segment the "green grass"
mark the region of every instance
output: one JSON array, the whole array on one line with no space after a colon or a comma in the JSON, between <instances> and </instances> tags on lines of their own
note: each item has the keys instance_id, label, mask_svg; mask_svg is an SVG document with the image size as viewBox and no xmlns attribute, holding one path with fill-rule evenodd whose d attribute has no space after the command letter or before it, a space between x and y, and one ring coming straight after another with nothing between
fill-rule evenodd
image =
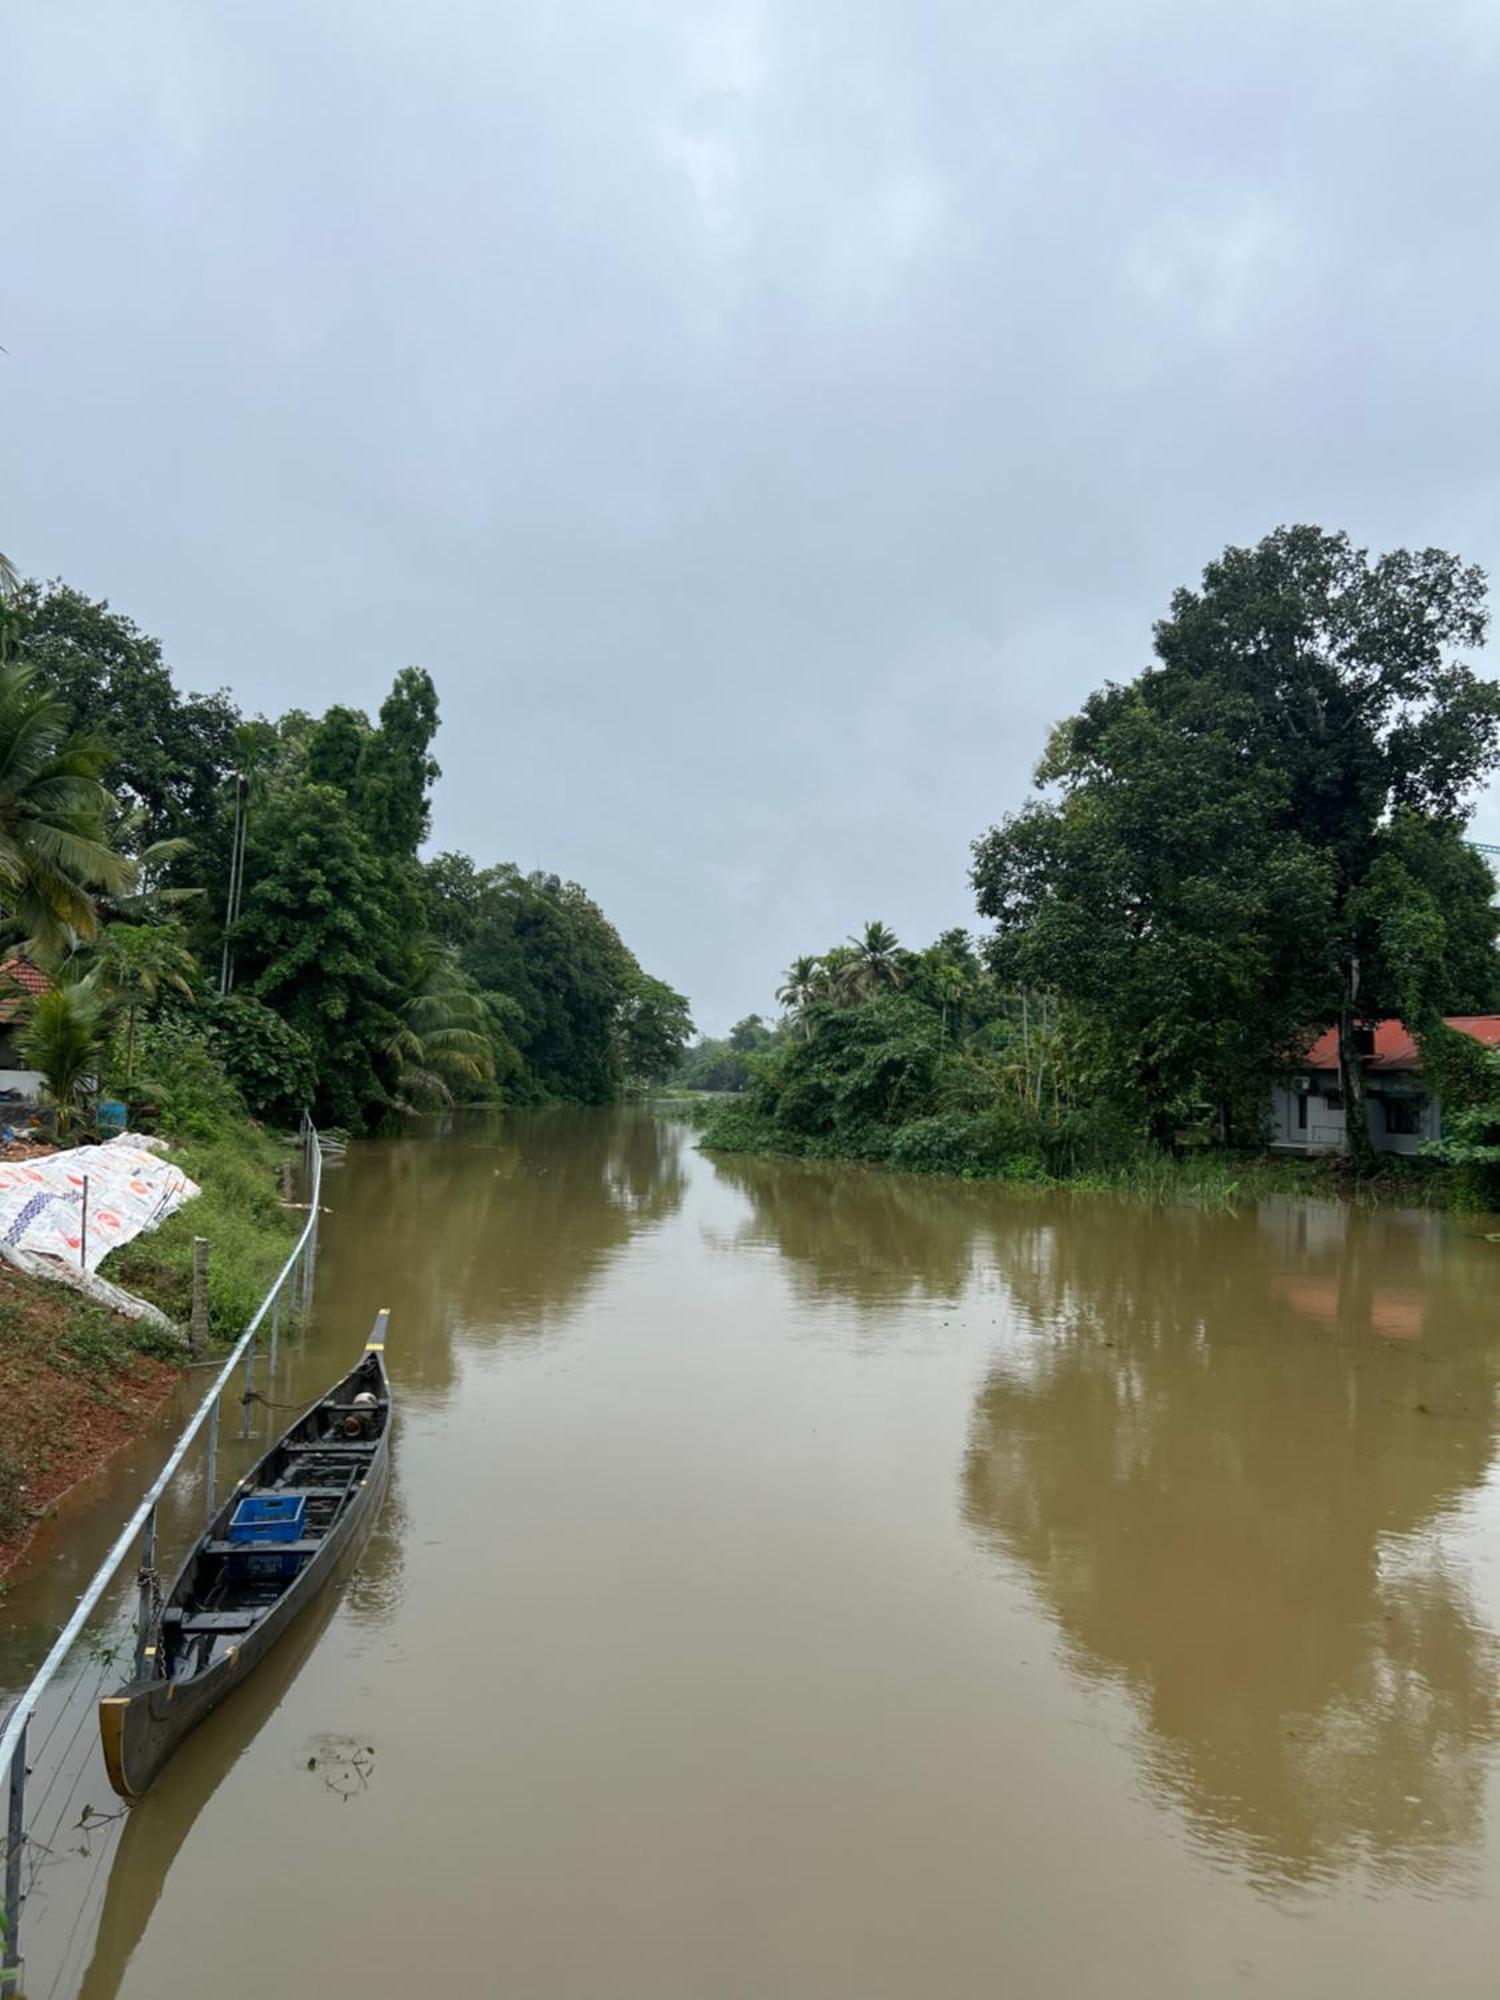
<instances>
[{"instance_id":1,"label":"green grass","mask_svg":"<svg viewBox=\"0 0 1500 2000\"><path fill-rule=\"evenodd\" d=\"M272 1136L247 1121L221 1129L215 1137L186 1139L173 1143L170 1157L203 1191L155 1231L141 1236L111 1256L102 1274L160 1307L171 1318L185 1326L191 1311L193 1238L208 1238L210 1336L220 1345L231 1344L255 1310L285 1260L305 1217L300 1211L279 1206L278 1173L286 1149Z\"/></svg>"},{"instance_id":2,"label":"green grass","mask_svg":"<svg viewBox=\"0 0 1500 2000\"><path fill-rule=\"evenodd\" d=\"M1271 1196L1345 1200L1361 1204L1463 1209L1476 1206L1460 1173L1433 1161L1386 1158L1374 1174L1358 1180L1339 1159L1306 1159L1200 1149L1177 1155L1145 1150L1117 1159L1083 1160L1070 1170L1054 1170L1029 1151L980 1158L940 1133L929 1145L918 1144L940 1121L931 1120L904 1127L865 1127L855 1133L813 1136L787 1132L745 1103L719 1101L691 1121L703 1128L703 1150L845 1161L877 1170L907 1172L971 1181L993 1181L1019 1189L1062 1190L1114 1195L1162 1205L1184 1203L1228 1210Z\"/></svg>"}]
</instances>

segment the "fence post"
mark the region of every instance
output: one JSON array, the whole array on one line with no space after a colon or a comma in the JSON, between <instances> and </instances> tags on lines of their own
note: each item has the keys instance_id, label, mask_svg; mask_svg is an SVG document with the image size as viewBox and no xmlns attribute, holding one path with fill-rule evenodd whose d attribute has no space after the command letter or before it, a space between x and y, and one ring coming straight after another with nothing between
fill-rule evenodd
<instances>
[{"instance_id":1,"label":"fence post","mask_svg":"<svg viewBox=\"0 0 1500 2000\"><path fill-rule=\"evenodd\" d=\"M89 1191L89 1176L86 1172L82 1177L80 1247L80 1271L87 1271L87 1242Z\"/></svg>"},{"instance_id":2,"label":"fence post","mask_svg":"<svg viewBox=\"0 0 1500 2000\"><path fill-rule=\"evenodd\" d=\"M0 1825L5 1835L0 1860L0 2000L18 2000L22 1976L21 1935L23 1860L28 1837L25 1830L28 1733L39 1703L111 1582L120 1578L139 1536L140 1540L137 1617L133 1649L136 1678L144 1674L149 1638L161 1604L156 1568L159 1532L159 1504L205 1420L209 1425L205 1465L206 1517L211 1521L215 1512L219 1426L222 1419L222 1392L237 1367L241 1341L244 1345L244 1380L248 1391L253 1378L255 1336L248 1327L219 1366L215 1381L176 1441L158 1475L94 1571L33 1678L0 1719L0 1784L8 1795ZM258 1308L254 1326L269 1307L273 1313L273 1333L279 1327L281 1295L289 1278L295 1287L299 1257L304 1289L310 1297L320 1154L313 1151L317 1136L309 1122L303 1127L309 1171L309 1217L300 1249L284 1266L275 1290ZM296 1303L293 1289L287 1309Z\"/></svg>"},{"instance_id":3,"label":"fence post","mask_svg":"<svg viewBox=\"0 0 1500 2000\"><path fill-rule=\"evenodd\" d=\"M207 1344L208 1318L208 1239L196 1235L193 1240L193 1261L192 1302L189 1335L190 1356L194 1359L201 1359Z\"/></svg>"},{"instance_id":4,"label":"fence post","mask_svg":"<svg viewBox=\"0 0 1500 2000\"><path fill-rule=\"evenodd\" d=\"M4 1933L0 1943L0 1993L18 1994L22 1975L20 1939L21 1884L28 1719L22 1726L11 1760L9 1775L4 1897Z\"/></svg>"},{"instance_id":5,"label":"fence post","mask_svg":"<svg viewBox=\"0 0 1500 2000\"><path fill-rule=\"evenodd\" d=\"M272 1299L271 1322L271 1330L268 1363L268 1383L273 1399L276 1392L276 1371L278 1350L281 1290L279 1282Z\"/></svg>"},{"instance_id":6,"label":"fence post","mask_svg":"<svg viewBox=\"0 0 1500 2000\"><path fill-rule=\"evenodd\" d=\"M240 1434L241 1440L248 1440L251 1434L251 1404L249 1399L253 1391L256 1337L251 1338L247 1346L242 1381L242 1408L243 1414Z\"/></svg>"},{"instance_id":7,"label":"fence post","mask_svg":"<svg viewBox=\"0 0 1500 2000\"><path fill-rule=\"evenodd\" d=\"M144 1673L147 1650L147 1641L152 1622L157 1534L157 1506L153 1502L146 1519L138 1581L138 1614L135 1647L135 1679L140 1679Z\"/></svg>"},{"instance_id":8,"label":"fence post","mask_svg":"<svg viewBox=\"0 0 1500 2000\"><path fill-rule=\"evenodd\" d=\"M206 1498L205 1521L211 1520L215 1510L218 1435L220 1419L220 1398L216 1393L209 1416L206 1473Z\"/></svg>"}]
</instances>

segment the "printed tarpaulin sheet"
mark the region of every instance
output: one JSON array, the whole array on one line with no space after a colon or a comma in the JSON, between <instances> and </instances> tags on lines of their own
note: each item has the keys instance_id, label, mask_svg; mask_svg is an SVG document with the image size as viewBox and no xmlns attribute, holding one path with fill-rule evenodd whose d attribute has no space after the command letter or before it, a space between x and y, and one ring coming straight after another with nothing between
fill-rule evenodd
<instances>
[{"instance_id":1,"label":"printed tarpaulin sheet","mask_svg":"<svg viewBox=\"0 0 1500 2000\"><path fill-rule=\"evenodd\" d=\"M200 1192L196 1184L136 1134L126 1133L107 1143L25 1160L0 1161L0 1241L9 1260L47 1275L44 1260L53 1260L67 1271L94 1273L109 1251L151 1229Z\"/></svg>"}]
</instances>

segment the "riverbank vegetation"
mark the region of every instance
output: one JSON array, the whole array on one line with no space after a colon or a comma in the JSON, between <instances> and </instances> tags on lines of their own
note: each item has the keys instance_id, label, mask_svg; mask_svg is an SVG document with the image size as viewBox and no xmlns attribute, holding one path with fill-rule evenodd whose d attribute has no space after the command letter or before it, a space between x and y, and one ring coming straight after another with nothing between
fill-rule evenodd
<instances>
[{"instance_id":1,"label":"riverbank vegetation","mask_svg":"<svg viewBox=\"0 0 1500 2000\"><path fill-rule=\"evenodd\" d=\"M88 1012L104 1003L124 1031L116 1084L138 1096L137 1029L156 1018L216 1052L254 1116L285 1124L308 1106L320 1124L362 1132L390 1119L466 1101L604 1101L668 1073L692 1030L685 998L646 972L584 889L555 876L449 853L423 861L437 778L438 692L426 671L403 667L374 719L350 705L271 718L244 715L227 692L185 694L174 684L158 644L122 614L63 583L11 582L0 594L0 931L12 946L24 946L75 998L54 1003L54 1048L89 1037ZM58 1105L66 1121L74 1092L66 1082Z\"/></svg>"},{"instance_id":2,"label":"riverbank vegetation","mask_svg":"<svg viewBox=\"0 0 1500 2000\"><path fill-rule=\"evenodd\" d=\"M192 1304L194 1237L208 1241L208 1333L211 1344L227 1345L239 1334L287 1256L305 1212L283 1202L280 1191L286 1146L249 1115L223 1064L206 1044L165 1024L143 1030L139 1053L146 1073L171 1079L152 1095L145 1118L171 1147L173 1161L200 1187L199 1197L110 1256L106 1276L167 1316L172 1326L123 1316L72 1291L0 1264L0 1406L6 1415L0 1441L0 1574L20 1554L36 1522L63 1493L135 1433L174 1389L187 1353L182 1335Z\"/></svg>"},{"instance_id":3,"label":"riverbank vegetation","mask_svg":"<svg viewBox=\"0 0 1500 2000\"><path fill-rule=\"evenodd\" d=\"M111 1257L107 1275L181 1324L190 1315L194 1237L209 1239L209 1336L221 1344L238 1334L282 1263L304 1213L282 1199L279 1139L308 1110L320 1126L360 1132L462 1102L606 1101L669 1073L692 1030L685 999L645 971L583 888L553 876L449 853L424 861L437 763L438 693L424 670L402 668L374 719L350 705L271 718L243 714L227 692L182 693L155 642L124 615L63 583L24 582L0 565L0 960L0 1026L12 1042L2 1066L42 1076L50 1141L66 1146L98 1136L105 1108L165 1140L202 1193L175 1216ZM130 1434L172 1386L184 1349L172 1335L0 1266L0 1569L42 1508Z\"/></svg>"},{"instance_id":4,"label":"riverbank vegetation","mask_svg":"<svg viewBox=\"0 0 1500 2000\"><path fill-rule=\"evenodd\" d=\"M882 924L789 968L779 995L787 1014L774 1047L747 1056L749 1087L709 1118L704 1143L866 1159L898 1168L1030 1180L1152 1180L1187 1153L1200 1177L1205 1148L1235 1160L1262 1145L1273 1083L1287 1076L1319 1030L1336 1024L1353 1175L1376 1172L1365 1127L1361 1031L1388 1014L1410 1023L1441 1086L1470 1199L1490 1199L1500 1158L1500 1079L1493 1060L1442 1027L1442 1015L1487 1012L1500 1003L1493 876L1463 838L1471 800L1500 757L1500 687L1459 657L1486 636L1485 577L1438 550L1370 558L1342 536L1297 526L1210 563L1198 590L1180 590L1155 633L1155 663L1127 684L1108 684L1055 729L1037 771L1038 798L975 840L971 876L978 914L993 926L979 942L958 930L913 953Z\"/></svg>"}]
</instances>

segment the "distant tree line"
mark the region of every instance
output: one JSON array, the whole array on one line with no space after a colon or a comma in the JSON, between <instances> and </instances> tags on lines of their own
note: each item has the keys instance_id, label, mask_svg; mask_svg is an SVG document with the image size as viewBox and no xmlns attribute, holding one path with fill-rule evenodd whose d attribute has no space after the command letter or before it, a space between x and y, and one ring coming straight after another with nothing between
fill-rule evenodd
<instances>
[{"instance_id":1,"label":"distant tree line","mask_svg":"<svg viewBox=\"0 0 1500 2000\"><path fill-rule=\"evenodd\" d=\"M0 934L53 972L57 988L31 1032L38 1064L83 1040L85 1074L105 1048L113 1081L127 1092L160 1087L186 1041L209 1053L254 1113L283 1120L308 1103L321 1121L364 1131L388 1117L469 1101L604 1100L670 1073L692 1031L686 999L646 972L580 886L455 854L419 858L429 831L439 705L428 673L402 668L374 720L354 707L245 717L228 694L180 692L157 643L124 615L64 584L0 579Z\"/></svg>"}]
</instances>

